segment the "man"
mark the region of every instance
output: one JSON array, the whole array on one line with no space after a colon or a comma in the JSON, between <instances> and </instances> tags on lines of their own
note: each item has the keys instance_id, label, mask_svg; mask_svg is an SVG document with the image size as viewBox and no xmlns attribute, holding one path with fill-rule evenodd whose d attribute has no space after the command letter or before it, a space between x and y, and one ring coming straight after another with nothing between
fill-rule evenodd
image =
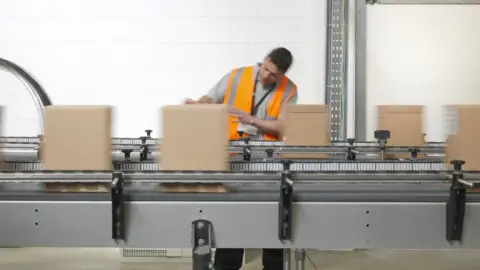
<instances>
[{"instance_id":1,"label":"man","mask_svg":"<svg viewBox=\"0 0 480 270\"><path fill-rule=\"evenodd\" d=\"M285 48L280 47L271 51L265 59L263 63L252 66L234 69L223 77L207 94L196 101L191 99L186 100L186 104L205 103L222 103L230 106L229 140L235 140L239 138L238 131L242 131L249 137L253 139L275 140L279 140L283 139L283 124L286 108L285 104L296 104L298 96L296 86L285 74L289 69L293 60L292 54Z\"/></svg>"},{"instance_id":2,"label":"man","mask_svg":"<svg viewBox=\"0 0 480 270\"><path fill-rule=\"evenodd\" d=\"M287 104L296 104L298 95L296 86L285 74L292 64L293 58L289 50L280 47L271 51L262 63L252 66L234 69L228 73L204 96L197 100L187 99L186 104L209 103L227 104L230 108L229 135L230 141L239 139L238 131L242 131L250 138L264 140L283 140L283 123ZM215 257L215 270L239 270L242 266L244 249L217 249ZM283 270L283 249L263 249L263 270Z\"/></svg>"}]
</instances>

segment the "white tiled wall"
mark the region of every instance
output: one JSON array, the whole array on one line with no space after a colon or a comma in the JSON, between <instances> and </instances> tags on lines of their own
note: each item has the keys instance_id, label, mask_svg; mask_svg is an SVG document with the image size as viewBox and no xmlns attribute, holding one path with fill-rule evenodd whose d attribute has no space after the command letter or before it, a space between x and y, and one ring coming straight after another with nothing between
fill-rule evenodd
<instances>
[{"instance_id":1,"label":"white tiled wall","mask_svg":"<svg viewBox=\"0 0 480 270\"><path fill-rule=\"evenodd\" d=\"M367 124L368 138L373 139L373 132L376 126L374 106L380 104L410 104L427 105L424 124L424 130L427 134L427 141L444 141L441 105L446 104L480 104L480 17L480 5L373 5L366 8L368 17L367 24L367 77L368 105Z\"/></svg>"},{"instance_id":2,"label":"white tiled wall","mask_svg":"<svg viewBox=\"0 0 480 270\"><path fill-rule=\"evenodd\" d=\"M158 108L163 105L179 103L186 97L198 97L205 93L230 69L238 66L249 65L261 60L269 50L279 45L285 46L293 52L295 60L290 75L298 83L301 103L323 103L324 91L325 20L324 1L309 0L66 0L0 0L0 57L13 61L31 72L47 90L54 104L110 104L116 106L114 136L141 136L144 129L152 128L155 136L160 136ZM21 84L10 74L0 71L0 105L8 105L6 135L36 136L38 132L38 115Z\"/></svg>"},{"instance_id":3,"label":"white tiled wall","mask_svg":"<svg viewBox=\"0 0 480 270\"><path fill-rule=\"evenodd\" d=\"M158 107L165 104L177 103L187 97L198 97L204 93L229 69L261 60L268 50L280 44L292 50L296 59L290 75L299 84L301 103L322 103L324 94L324 68L325 30L324 1L310 0L57 0L0 0L0 56L13 61L27 69L40 80L55 104L113 104L116 108L115 136L139 136L145 128L153 128L155 136L160 136ZM480 6L465 5L431 6L368 5L368 49L367 56L368 124L369 138L375 127L373 106L379 104L427 104L426 131L428 140L443 140L443 134L440 120L440 105L450 103L480 103L480 31L475 31L480 22ZM37 111L20 82L10 74L0 69L0 105L7 105L5 134L36 136L39 128Z\"/></svg>"}]
</instances>

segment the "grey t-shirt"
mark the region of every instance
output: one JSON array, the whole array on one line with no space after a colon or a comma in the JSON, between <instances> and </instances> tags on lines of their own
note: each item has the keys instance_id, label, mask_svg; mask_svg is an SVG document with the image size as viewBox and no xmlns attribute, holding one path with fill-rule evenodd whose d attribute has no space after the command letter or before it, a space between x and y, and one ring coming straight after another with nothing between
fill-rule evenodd
<instances>
[{"instance_id":1,"label":"grey t-shirt","mask_svg":"<svg viewBox=\"0 0 480 270\"><path fill-rule=\"evenodd\" d=\"M226 73L220 80L207 94L208 97L212 99L216 103L223 103L224 98L226 93L230 73ZM265 99L260 105L256 111L255 116L260 119L265 120L267 115L266 114L268 104L273 95L273 91L268 94L268 95ZM253 139L262 139L264 135L255 128L249 125L239 125L238 129L244 131L249 134L249 137ZM254 101L256 105L260 100L270 89L268 87L264 87L258 80L256 87L256 91ZM288 104L296 104L298 99L298 91L296 91L292 97L288 102ZM255 81L255 79L260 69L259 65L255 65L253 74L252 79L252 85Z\"/></svg>"}]
</instances>

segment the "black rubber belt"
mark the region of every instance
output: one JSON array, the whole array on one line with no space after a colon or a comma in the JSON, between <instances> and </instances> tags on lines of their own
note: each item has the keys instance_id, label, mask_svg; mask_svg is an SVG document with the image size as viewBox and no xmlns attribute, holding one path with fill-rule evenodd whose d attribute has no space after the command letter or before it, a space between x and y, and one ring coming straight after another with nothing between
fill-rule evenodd
<instances>
[{"instance_id":1,"label":"black rubber belt","mask_svg":"<svg viewBox=\"0 0 480 270\"><path fill-rule=\"evenodd\" d=\"M294 202L383 202L387 203L392 202L421 203L427 202L434 203L444 203L448 197L448 188L444 191L418 192L413 191L409 192L360 192L356 193L352 192L334 192L330 193L306 192L294 192ZM132 201L173 202L177 201L206 202L220 202L231 201L245 202L249 201L254 202L277 202L279 194L277 192L269 191L248 191L250 192L226 193L211 194L201 193L174 193L152 192L129 192L125 193L128 197L127 201ZM16 192L11 191L0 194L0 203L3 201L90 201L94 202L105 201L110 201L110 193L61 193L20 191ZM480 194L470 193L467 197L467 202L480 202Z\"/></svg>"}]
</instances>

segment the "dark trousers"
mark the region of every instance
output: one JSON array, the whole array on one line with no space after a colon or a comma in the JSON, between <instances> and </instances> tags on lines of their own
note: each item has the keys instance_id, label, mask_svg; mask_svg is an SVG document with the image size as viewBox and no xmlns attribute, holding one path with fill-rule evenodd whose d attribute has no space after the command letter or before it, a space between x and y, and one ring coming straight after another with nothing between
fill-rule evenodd
<instances>
[{"instance_id":1,"label":"dark trousers","mask_svg":"<svg viewBox=\"0 0 480 270\"><path fill-rule=\"evenodd\" d=\"M215 259L214 266L215 270L239 270L242 266L243 261L244 249L216 249L215 254ZM263 249L262 261L263 265L263 270L283 270L283 249Z\"/></svg>"}]
</instances>

